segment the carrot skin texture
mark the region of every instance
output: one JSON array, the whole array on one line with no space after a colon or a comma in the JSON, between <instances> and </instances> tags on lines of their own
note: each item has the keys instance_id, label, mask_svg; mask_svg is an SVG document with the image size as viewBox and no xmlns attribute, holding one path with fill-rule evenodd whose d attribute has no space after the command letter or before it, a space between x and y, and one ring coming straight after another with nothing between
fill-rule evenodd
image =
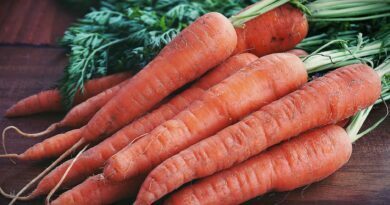
<instances>
[{"instance_id":1,"label":"carrot skin texture","mask_svg":"<svg viewBox=\"0 0 390 205\"><path fill-rule=\"evenodd\" d=\"M237 37L234 29L229 20L219 13L212 12L201 17L185 29L163 49L156 58L152 61L136 75L119 91L117 95L102 108L100 110L83 129L82 136L88 141L93 141L97 138L111 134L141 115L146 112L172 92L205 73L206 71L219 64L231 55L237 43Z\"/></svg>"},{"instance_id":2,"label":"carrot skin texture","mask_svg":"<svg viewBox=\"0 0 390 205\"><path fill-rule=\"evenodd\" d=\"M310 131L300 136L276 146L267 151L240 164L211 176L205 178L193 184L184 187L167 199L166 205L214 204L239 204L257 196L262 195L270 191L287 191L322 180L336 171L348 161L352 152L352 145L348 136L344 129L338 126L332 125Z\"/></svg>"},{"instance_id":3,"label":"carrot skin texture","mask_svg":"<svg viewBox=\"0 0 390 205\"><path fill-rule=\"evenodd\" d=\"M23 99L18 101L17 103L13 105L6 111L5 116L8 117L16 117L30 115L37 113L48 112L58 112L63 110L63 107L61 103L61 98L59 90L54 89L52 90L43 91Z\"/></svg>"},{"instance_id":4,"label":"carrot skin texture","mask_svg":"<svg viewBox=\"0 0 390 205\"><path fill-rule=\"evenodd\" d=\"M34 145L18 156L17 160L28 161L40 161L46 159L54 158L59 156L75 144L81 139L81 129L75 129L62 134L59 134L52 137L48 138L41 142Z\"/></svg>"},{"instance_id":5,"label":"carrot skin texture","mask_svg":"<svg viewBox=\"0 0 390 205\"><path fill-rule=\"evenodd\" d=\"M118 93L122 86L123 86L131 79L128 79L100 93L93 97L92 97L80 104L71 109L66 115L59 123L58 127L67 127L78 128L88 123L88 122L99 110L102 107Z\"/></svg>"},{"instance_id":6,"label":"carrot skin texture","mask_svg":"<svg viewBox=\"0 0 390 205\"><path fill-rule=\"evenodd\" d=\"M246 53L233 56L216 68L210 71L196 82L192 86L176 96L152 112L142 117L120 130L111 137L108 138L104 141L88 150L80 156L67 176L64 185L70 186L80 182L87 177L95 173L101 167L103 167L105 162L113 155L118 152L136 138L152 130L159 125L175 116L179 112L184 109L192 102L197 99L206 92L206 90L234 73L244 66L256 60L258 58L252 54ZM72 159L59 166L42 179L34 191L34 195L37 196L48 193L59 181L72 161Z\"/></svg>"},{"instance_id":7,"label":"carrot skin texture","mask_svg":"<svg viewBox=\"0 0 390 205\"><path fill-rule=\"evenodd\" d=\"M61 100L61 95L58 89L43 91L37 94L30 96L19 101L7 110L5 116L8 117L16 117L35 114L45 112L58 112L64 110ZM90 80L85 84L84 93L79 92L75 95L74 106L100 93L105 90L114 86L125 80L131 76L131 72L120 73L111 75L104 77Z\"/></svg>"},{"instance_id":8,"label":"carrot skin texture","mask_svg":"<svg viewBox=\"0 0 390 205\"><path fill-rule=\"evenodd\" d=\"M245 160L280 142L310 129L336 123L351 116L361 109L373 104L380 95L381 85L380 79L375 71L366 65L356 64L341 68L306 84L298 90L284 97L265 106L259 110L249 115L239 122L192 146L162 163L151 172L142 186L139 197L145 201L154 201L179 187L183 184L192 180L210 175L218 171L228 168ZM149 184L154 184L149 190Z\"/></svg>"},{"instance_id":9,"label":"carrot skin texture","mask_svg":"<svg viewBox=\"0 0 390 205\"><path fill-rule=\"evenodd\" d=\"M287 51L294 48L296 45L304 39L308 32L308 23L305 15L298 9L288 4L283 5L263 14L256 18L249 21L241 28L236 28L238 40L236 49L234 53L250 52L258 56L262 56L273 53Z\"/></svg>"},{"instance_id":10,"label":"carrot skin texture","mask_svg":"<svg viewBox=\"0 0 390 205\"><path fill-rule=\"evenodd\" d=\"M55 200L50 205L106 205L111 204L120 199L135 196L137 192L139 187L143 180L145 176L140 176L136 178L121 182L113 182L106 180L102 174L90 177L82 183L62 194Z\"/></svg>"},{"instance_id":11,"label":"carrot skin texture","mask_svg":"<svg viewBox=\"0 0 390 205\"><path fill-rule=\"evenodd\" d=\"M189 146L213 134L227 126L237 121L242 117L279 98L295 90L307 81L307 73L301 60L297 57L291 54L279 53L281 54L273 54L260 58L242 69L220 83L210 88L204 96L199 100L192 103L188 108L177 115L172 119L162 124L147 135L135 143L126 147L109 159L107 165L104 170L105 177L111 180L118 181L135 176L149 170L171 156L179 152ZM290 78L284 78L287 74Z\"/></svg>"},{"instance_id":12,"label":"carrot skin texture","mask_svg":"<svg viewBox=\"0 0 390 205\"><path fill-rule=\"evenodd\" d=\"M124 81L130 78L133 74L130 72L124 72L116 74L115 74L100 78L96 79L96 80L89 83L88 82L85 84L84 93L78 92L78 93L75 97L74 101L74 105L81 104L79 103L83 102L93 96L95 96L100 93L114 86L119 84Z\"/></svg>"}]
</instances>

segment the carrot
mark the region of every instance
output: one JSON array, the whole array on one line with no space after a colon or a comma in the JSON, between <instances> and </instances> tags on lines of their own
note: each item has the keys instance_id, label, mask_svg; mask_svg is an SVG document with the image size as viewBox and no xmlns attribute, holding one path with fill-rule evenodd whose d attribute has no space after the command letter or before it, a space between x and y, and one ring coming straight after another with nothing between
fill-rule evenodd
<instances>
[{"instance_id":1,"label":"carrot","mask_svg":"<svg viewBox=\"0 0 390 205\"><path fill-rule=\"evenodd\" d=\"M37 94L28 97L21 100L7 110L5 116L8 117L16 117L34 114L45 112L54 112L63 111L64 108L61 102L61 95L58 89L43 91ZM131 76L131 72L124 72L96 79L91 80L86 83L83 92L79 92L75 95L74 102L74 106L92 97L109 88L118 84Z\"/></svg>"},{"instance_id":2,"label":"carrot","mask_svg":"<svg viewBox=\"0 0 390 205\"><path fill-rule=\"evenodd\" d=\"M313 128L341 121L351 116L357 111L374 103L380 95L381 83L377 73L367 65L359 64L346 66L308 83L298 90L278 100L271 103L246 117L241 121L194 145L174 156L162 163L150 173L144 183L138 196L141 201L151 203L184 184L194 179L204 177L237 164L259 153L268 147Z\"/></svg>"},{"instance_id":3,"label":"carrot","mask_svg":"<svg viewBox=\"0 0 390 205\"><path fill-rule=\"evenodd\" d=\"M87 157L86 160L92 161L90 154L96 151L95 159L99 160L100 164L91 164L90 170L84 169L88 174L92 172L97 168L103 164L106 159L117 152L135 138L152 129L164 121L171 118L185 107L191 102L202 95L205 89L212 86L236 71L241 67L249 62L254 60L256 57L250 54L242 54L234 56L229 60L218 67L196 83L192 87L173 99L168 103L150 114L130 125L117 134L113 138L100 146L98 146L90 152L86 152ZM21 160L41 160L58 156L65 151L75 143L81 139L81 133L79 128L47 139L42 142L35 145L21 154L8 154L4 145L5 155L0 156L1 157L9 157ZM49 183L44 180L42 182L44 188L38 187L37 191L32 193L35 196L48 192L47 184L51 187L55 185L65 170L68 165L65 165L58 168L55 177L49 177ZM111 150L111 154L107 155L110 150L105 147L108 143L110 149L114 143L118 149ZM76 178L83 178L83 173L76 176ZM79 161L83 161L83 157ZM69 174L71 177L73 172ZM100 159L103 156L107 157ZM154 126L148 128L147 126Z\"/></svg>"},{"instance_id":4,"label":"carrot","mask_svg":"<svg viewBox=\"0 0 390 205\"><path fill-rule=\"evenodd\" d=\"M165 205L186 204L211 204L215 205L220 204L239 204L257 196L264 194L270 191L287 191L322 180L333 173L349 161L352 151L352 145L348 135L343 128L335 125L330 125L325 127L308 132L300 136L276 146L267 151L236 166L218 173L209 177L205 178L178 191L165 201ZM134 204L143 204L140 200ZM153 187L154 183L149 185Z\"/></svg>"},{"instance_id":5,"label":"carrot","mask_svg":"<svg viewBox=\"0 0 390 205\"><path fill-rule=\"evenodd\" d=\"M164 160L191 145L211 135L238 120L248 114L296 89L307 81L307 74L304 66L301 60L297 57L291 54L279 53L281 54L273 54L260 58L242 69L233 75L208 90L201 100L195 101L186 109L177 115L171 120L167 121L156 128L147 135L133 144L128 146L112 157L108 162L104 170L104 174L106 178L117 181L132 177L136 175L149 170L160 163ZM289 75L289 79L284 77Z\"/></svg>"},{"instance_id":6,"label":"carrot","mask_svg":"<svg viewBox=\"0 0 390 205\"><path fill-rule=\"evenodd\" d=\"M0 156L0 158L12 158L24 161L38 161L50 158L57 157L63 153L75 144L82 138L80 129L76 129L67 132L63 134L59 134L55 136L48 138L41 142L34 145L21 154L7 154L4 144L3 150L4 149L6 154ZM82 144L84 143L79 143Z\"/></svg>"},{"instance_id":7,"label":"carrot","mask_svg":"<svg viewBox=\"0 0 390 205\"><path fill-rule=\"evenodd\" d=\"M51 202L51 205L104 205L113 203L119 199L129 197L133 197L136 195L137 191L145 176L140 176L136 178L129 180L121 182L112 182L104 178L102 174L90 177L87 180L64 193L60 195L57 199Z\"/></svg>"},{"instance_id":8,"label":"carrot","mask_svg":"<svg viewBox=\"0 0 390 205\"><path fill-rule=\"evenodd\" d=\"M209 69L225 60L232 53L236 43L236 37L233 26L230 23L224 16L218 13L209 13L200 18L183 31L169 44L162 50L158 56L141 71L124 85L114 98L105 105L101 109L90 121L87 125L81 128L81 140L92 141L101 135L108 135L113 132L122 127L152 107L173 91L190 81L201 75ZM11 157L23 159L22 155L11 154L2 157ZM55 149L56 153L67 150ZM207 51L213 49L212 55ZM139 90L144 90L144 92L139 92ZM67 143L69 149L71 145ZM64 145L60 148L66 148Z\"/></svg>"},{"instance_id":9,"label":"carrot","mask_svg":"<svg viewBox=\"0 0 390 205\"><path fill-rule=\"evenodd\" d=\"M182 35L181 35L164 49L159 56L137 75L138 76L126 85L117 96L92 118L90 122L83 128L83 140L88 141L92 141L102 136L108 136L146 111L153 105L171 92L190 80L204 72L203 65L216 64L231 54L229 46L236 46L236 35L231 33L231 23L235 23L234 19L230 24L218 14L218 23L221 28L215 26L211 28L206 28L206 31L211 30L219 37L208 38L208 41L213 41L212 45L216 46L221 50L212 54L226 55L222 58L216 58L212 55L208 55L204 53L199 54L191 48L188 52L195 56L191 60L199 60L200 63L185 61L187 53L180 52L183 58L176 56L168 58L176 48L186 48L189 41L194 42L193 33L191 30L199 30L197 34L204 30L195 27L207 27L206 25L196 26L184 30ZM183 69L192 71L188 77L185 72L167 68L173 64L169 59L179 59L184 61ZM292 26L292 28L283 30L291 33L287 36L293 36L297 33L303 34L307 32L304 27ZM289 50L291 46L283 46L278 43L271 47L256 47L260 50L265 50L276 47L281 49L277 51ZM256 23L250 23L244 27L249 28L261 25ZM200 71L195 71L189 66L193 63ZM200 49L210 48L203 43L198 47ZM256 18L251 20L252 22L263 21L262 18ZM281 23L281 21L274 19L269 19L274 23ZM148 92L142 93L137 91L145 88ZM306 21L305 17L302 13L300 21ZM271 29L267 29L271 34L276 26ZM223 40L230 39L223 43L215 43ZM205 16L216 16L214 12ZM191 38L183 41L183 36ZM167 70L171 74L161 74ZM305 35L298 35L298 37L303 39ZM201 17L197 24L204 21ZM202 38L211 37L202 34ZM239 38L246 38L242 34ZM280 44L284 44L284 41L279 41ZM270 53L275 50L263 52ZM177 69L182 69L175 64ZM294 41L300 41L297 37ZM217 32L224 30L228 32ZM202 54L205 58L200 58ZM206 70L211 66L206 66ZM297 32L298 27L301 31ZM164 80L163 86L160 85ZM297 23L302 25L305 23ZM295 24L288 24L289 26Z\"/></svg>"},{"instance_id":10,"label":"carrot","mask_svg":"<svg viewBox=\"0 0 390 205\"><path fill-rule=\"evenodd\" d=\"M195 83L189 88L176 96L152 112L140 118L122 129L109 138L82 154L78 160L74 164L74 168L70 170L64 182L67 185L72 185L78 183L82 180L91 175L104 165L105 161L132 141L150 131L160 124L170 119L186 107L193 101L201 97L206 90L229 76L244 66L257 59L257 57L248 53L235 55L214 69L209 72ZM41 180L37 187L31 194L35 197L49 192L59 181L73 160L69 160L58 167Z\"/></svg>"},{"instance_id":11,"label":"carrot","mask_svg":"<svg viewBox=\"0 0 390 205\"><path fill-rule=\"evenodd\" d=\"M200 72L192 70L191 75L187 76L185 71L177 72L173 69L163 69L167 64L160 66L160 63L165 63L166 57L160 58L161 56L172 55L171 59L178 59L183 60L187 58L185 53L180 53L184 57L175 56L171 52L178 42L186 42L181 40L178 38L164 49L159 56L137 75L136 79L132 80L112 101L102 108L87 125L84 129L83 137L87 141L91 141L103 135L109 135L134 119L142 113L148 110L151 106L176 89L200 74L204 72L204 69ZM287 36L286 40L275 42L272 46L268 46L263 43L256 44L256 50L262 50L264 53L254 52L258 55L280 51L288 50L294 47L298 42L304 38L307 32L307 21L305 17L299 10L294 8L287 4L280 9L271 10L271 13L276 13L269 16L283 15L280 13L291 13L294 18L286 17L286 19L293 19L295 22L277 20L272 17L253 19L246 24L243 32L239 27L236 34L241 38L245 38L249 42L258 38L248 34L250 29L254 30L263 28L259 26L275 23L283 25L281 26L275 26L270 29L264 29L268 32L267 39L272 33L274 38L280 38ZM218 45L225 55L223 58L215 58L211 55L205 55L202 53L203 57L196 55L199 58L190 58L197 59L202 63L193 63L198 65L198 69L201 68L207 69L213 66L202 66L206 63L214 65L221 60L226 59L226 53L231 53L226 42ZM236 47L236 38L232 39L235 34L230 33L231 23L224 20L220 23L221 29L218 29L215 25L211 26L216 30L225 30L229 26L229 31L219 37L213 37L213 42L219 42L218 38L230 36L231 46ZM246 50L252 50L252 44L248 44L248 47L235 53L241 53ZM160 81L164 81L163 86L158 87L159 83L153 85L154 80ZM162 70L169 70L171 74L161 74ZM173 77L173 75L180 75L179 74L189 78L183 78ZM145 93L134 92L142 89L147 89ZM191 26L184 30L190 30L197 26ZM190 50L193 54L202 52ZM221 52L213 51L213 55ZM292 25L287 29L285 25ZM190 31L183 31L183 33L190 33ZM162 76L170 76L163 79ZM279 28L278 32L273 30ZM185 62L185 64L190 65L189 62ZM261 21L267 23L257 23ZM168 84L167 88L162 88ZM184 34L184 37L190 34ZM172 84L173 78L175 83ZM153 80L145 80L151 78ZM206 31L211 28L206 28ZM209 48L209 46L203 48Z\"/></svg>"},{"instance_id":12,"label":"carrot","mask_svg":"<svg viewBox=\"0 0 390 205\"><path fill-rule=\"evenodd\" d=\"M116 131L150 109L168 95L175 90L198 77L211 68L219 64L231 55L236 45L237 39L234 28L229 21L223 15L214 12L206 14L198 19L185 29L162 50L154 60L153 60L127 83L112 100L102 107L83 129L82 134L84 140L89 141L93 141L102 136L106 136Z\"/></svg>"},{"instance_id":13,"label":"carrot","mask_svg":"<svg viewBox=\"0 0 390 205\"><path fill-rule=\"evenodd\" d=\"M88 123L88 122L99 109L103 106L119 91L122 86L126 84L130 79L128 79L110 88L109 88L79 104L70 110L61 121L51 124L46 130L36 133L27 133L14 126L10 126L5 128L3 132L4 139L6 134L9 130L15 130L19 134L25 137L34 138L49 134L59 128L66 127L78 128ZM3 144L5 140L3 140Z\"/></svg>"},{"instance_id":14,"label":"carrot","mask_svg":"<svg viewBox=\"0 0 390 205\"><path fill-rule=\"evenodd\" d=\"M308 32L308 22L305 15L298 9L288 4L283 5L265 13L247 22L243 25L237 28L236 31L238 39L237 46L234 53L250 52L258 56L262 56L273 53L287 51L294 48L296 45L304 39ZM245 11L259 4L263 4L263 0L250 6L243 11Z\"/></svg>"},{"instance_id":15,"label":"carrot","mask_svg":"<svg viewBox=\"0 0 390 205\"><path fill-rule=\"evenodd\" d=\"M171 196L164 204L237 204L272 190L277 191L288 191L304 185L316 182L325 178L337 170L349 160L352 150L352 143L353 143L374 129L382 122L386 119L387 115L379 120L371 127L359 133L373 106L370 107L357 113L352 119L350 124L345 130L338 125L330 125L306 132L300 136L276 146L238 165L203 179L189 186L183 188ZM388 95L389 89L385 77L381 95L385 96ZM380 73L385 66L389 68L389 62L385 62L375 69Z\"/></svg>"}]
</instances>

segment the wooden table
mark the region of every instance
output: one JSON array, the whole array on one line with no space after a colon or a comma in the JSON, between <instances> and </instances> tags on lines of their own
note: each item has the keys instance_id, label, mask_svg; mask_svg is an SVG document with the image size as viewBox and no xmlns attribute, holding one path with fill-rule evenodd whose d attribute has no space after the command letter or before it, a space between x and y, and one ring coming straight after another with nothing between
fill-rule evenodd
<instances>
[{"instance_id":1,"label":"wooden table","mask_svg":"<svg viewBox=\"0 0 390 205\"><path fill-rule=\"evenodd\" d=\"M61 36L65 28L75 19L75 15L64 9L54 1L48 0L35 1L31 0L2 0L0 4L0 113L3 114L6 109L21 98L53 86L61 76L62 71L67 62L64 50L55 44L57 38ZM350 162L340 170L325 180L291 192L281 193L271 193L253 200L247 204L384 204L390 204L390 120L388 119L377 129L357 142L354 146L354 151ZM44 168L49 162L36 163L20 162L15 165L5 159L0 159L0 186L9 191L17 191ZM62 117L58 114L41 114L43 115L12 119L0 118L0 129L10 125L15 125L29 131L39 131ZM11 133L6 143L10 151L19 153L43 139L24 139ZM384 106L377 106L368 120L369 124L383 116L385 112ZM43 199L18 204L43 204ZM0 197L0 205L7 204L8 200ZM127 199L119 204L128 204Z\"/></svg>"}]
</instances>

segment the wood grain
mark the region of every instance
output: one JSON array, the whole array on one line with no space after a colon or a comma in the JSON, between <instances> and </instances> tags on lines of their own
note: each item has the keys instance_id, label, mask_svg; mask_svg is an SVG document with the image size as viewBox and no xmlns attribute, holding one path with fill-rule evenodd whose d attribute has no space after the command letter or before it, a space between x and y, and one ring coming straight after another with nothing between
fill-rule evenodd
<instances>
[{"instance_id":1,"label":"wood grain","mask_svg":"<svg viewBox=\"0 0 390 205\"><path fill-rule=\"evenodd\" d=\"M42 45L55 45L59 37L61 37L66 28L78 17L63 8L59 3L59 1L47 0L0 0L0 44L19 44Z\"/></svg>"}]
</instances>

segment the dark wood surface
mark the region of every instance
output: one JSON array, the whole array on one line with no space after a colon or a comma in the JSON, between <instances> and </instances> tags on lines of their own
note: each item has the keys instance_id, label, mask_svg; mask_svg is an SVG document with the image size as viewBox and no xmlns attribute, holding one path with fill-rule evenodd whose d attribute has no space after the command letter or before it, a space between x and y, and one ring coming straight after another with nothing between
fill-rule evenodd
<instances>
[{"instance_id":1,"label":"dark wood surface","mask_svg":"<svg viewBox=\"0 0 390 205\"><path fill-rule=\"evenodd\" d=\"M54 45L62 34L65 28L66 28L77 18L74 14L64 9L62 5L58 3L60 1L46 0L0 0L0 43L13 44L44 45Z\"/></svg>"},{"instance_id":2,"label":"dark wood surface","mask_svg":"<svg viewBox=\"0 0 390 205\"><path fill-rule=\"evenodd\" d=\"M53 87L61 75L63 67L68 63L63 49L53 46L35 46L41 44L55 45L53 39L58 38L66 27L63 23L52 23L50 27L37 28L28 23L44 19L54 10L59 14L72 18L70 14L54 3L50 3L45 10L52 11L39 15L31 11L28 18L13 25L18 28L20 32L11 32L7 36L3 34L5 22L4 11L14 11L10 9L4 9L4 5L15 7L22 6L14 4L12 0L2 0L0 4L0 114L2 115L6 109L18 100L41 90ZM390 204L390 122L388 118L380 127L354 144L354 151L351 159L347 165L333 175L318 183L291 192L279 193L272 193L252 200L247 204L357 204ZM0 159L0 186L10 192L16 192L25 184L47 166L48 162L35 163L19 162L15 165L5 159ZM0 118L0 130L9 125L15 125L29 131L38 131L61 118L61 114L43 114L43 115L12 119ZM10 134L7 143L8 151L19 153L43 139L24 139L14 134ZM377 106L369 117L368 124L373 122L385 114L385 106ZM20 202L16 204L43 204L43 199L30 202ZM36 38L30 36L41 36L35 32L46 33L51 38ZM0 197L0 205L7 204L8 200ZM127 199L119 204L129 204ZM35 7L29 4L29 8L34 10ZM38 8L35 12L41 12ZM56 19L63 17L58 15ZM31 32L30 35L24 32Z\"/></svg>"}]
</instances>

